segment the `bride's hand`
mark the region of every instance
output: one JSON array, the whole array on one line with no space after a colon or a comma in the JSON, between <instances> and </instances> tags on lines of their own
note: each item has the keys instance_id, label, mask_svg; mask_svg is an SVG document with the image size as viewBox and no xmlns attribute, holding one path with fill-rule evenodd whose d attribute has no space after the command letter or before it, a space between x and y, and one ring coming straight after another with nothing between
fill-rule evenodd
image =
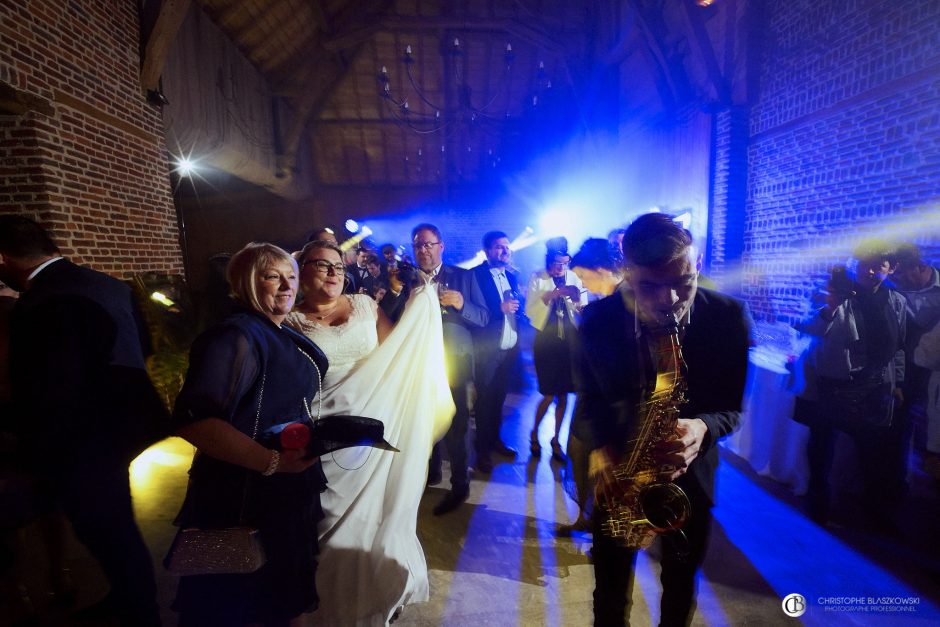
<instances>
[{"instance_id":1,"label":"bride's hand","mask_svg":"<svg viewBox=\"0 0 940 627\"><path fill-rule=\"evenodd\" d=\"M319 461L319 457L304 457L306 451L302 449L285 449L280 452L280 459L276 473L298 473L304 471Z\"/></svg>"}]
</instances>

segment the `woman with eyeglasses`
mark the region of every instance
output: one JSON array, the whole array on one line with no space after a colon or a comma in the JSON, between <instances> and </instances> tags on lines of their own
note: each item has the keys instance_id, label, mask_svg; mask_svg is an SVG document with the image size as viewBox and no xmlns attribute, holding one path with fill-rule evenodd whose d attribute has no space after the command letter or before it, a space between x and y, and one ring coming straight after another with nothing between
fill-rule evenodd
<instances>
[{"instance_id":1,"label":"woman with eyeglasses","mask_svg":"<svg viewBox=\"0 0 940 627\"><path fill-rule=\"evenodd\" d=\"M551 440L552 458L563 464L566 458L559 441L559 436L567 405L568 395L575 391L571 367L571 341L576 330L576 315L587 302L587 294L582 292L582 285L577 276L568 269L570 258L567 251L567 241L563 238L556 238L547 242L548 248L545 260L545 270L533 274L529 282L526 305L526 314L537 331L533 344L533 357L541 399L537 405L534 425L530 435L530 449L533 456L541 456L541 446L538 435L539 426L551 404L555 403L555 414L554 436Z\"/></svg>"},{"instance_id":2,"label":"woman with eyeglasses","mask_svg":"<svg viewBox=\"0 0 940 627\"><path fill-rule=\"evenodd\" d=\"M386 439L400 450L396 453L365 447L345 449L321 458L328 488L321 496L325 517L317 528L321 549L317 581L320 605L313 617L316 624L341 625L386 624L403 605L428 600L429 588L425 555L416 535L417 511L426 481L428 458L434 441L443 435L455 410L445 375L441 316L436 291L421 287L412 292L400 321L394 327L377 303L368 294L344 294L344 267L340 250L328 241L308 242L299 257L303 301L286 322L315 342L328 356L331 367L322 384L322 415L360 415L383 421Z\"/></svg>"}]
</instances>

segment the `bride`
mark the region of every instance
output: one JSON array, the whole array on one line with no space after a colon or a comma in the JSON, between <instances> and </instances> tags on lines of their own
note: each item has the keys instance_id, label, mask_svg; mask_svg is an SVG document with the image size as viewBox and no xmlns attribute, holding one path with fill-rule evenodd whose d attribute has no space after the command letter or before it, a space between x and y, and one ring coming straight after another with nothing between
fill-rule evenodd
<instances>
[{"instance_id":1,"label":"bride","mask_svg":"<svg viewBox=\"0 0 940 627\"><path fill-rule=\"evenodd\" d=\"M384 422L386 439L401 451L396 453L365 447L345 449L320 458L329 484L320 499L326 516L319 526L320 553L316 586L320 599L320 607L312 616L318 625L385 625L400 606L427 601L429 592L426 558L416 534L417 510L426 483L428 459L434 442L445 434L455 410L446 380L439 301L433 288L413 290L402 318L394 327L372 298L363 294L343 294L345 269L340 249L330 242L316 241L306 244L299 257L304 300L285 322L311 338L328 356L330 367L321 388L322 415L348 414L372 417Z\"/></svg>"}]
</instances>

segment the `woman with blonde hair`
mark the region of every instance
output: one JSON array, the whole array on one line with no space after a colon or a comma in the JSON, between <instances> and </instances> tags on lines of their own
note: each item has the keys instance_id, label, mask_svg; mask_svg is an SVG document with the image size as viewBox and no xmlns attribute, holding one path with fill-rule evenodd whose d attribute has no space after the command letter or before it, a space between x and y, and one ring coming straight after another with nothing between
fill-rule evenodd
<instances>
[{"instance_id":1,"label":"woman with blonde hair","mask_svg":"<svg viewBox=\"0 0 940 627\"><path fill-rule=\"evenodd\" d=\"M327 373L327 359L311 341L282 323L294 305L298 284L296 261L285 251L268 243L250 243L231 258L225 274L240 310L199 337L192 346L188 371L173 414L177 434L197 447L185 500L175 523L184 528L217 529L246 526L257 529L267 560L255 573L182 576L173 608L180 613L179 626L300 625L300 615L318 607L315 585L317 538L311 529L322 516L319 497L325 481L317 458L305 458L303 451L274 451L260 444L257 437L271 426L292 420L309 421L321 374Z\"/></svg>"}]
</instances>

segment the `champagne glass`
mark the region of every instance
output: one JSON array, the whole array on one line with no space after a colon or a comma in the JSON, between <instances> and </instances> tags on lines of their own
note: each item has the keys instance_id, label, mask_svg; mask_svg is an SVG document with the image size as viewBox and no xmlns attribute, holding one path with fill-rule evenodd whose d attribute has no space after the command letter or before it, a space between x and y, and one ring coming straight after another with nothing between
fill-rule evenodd
<instances>
[{"instance_id":1,"label":"champagne glass","mask_svg":"<svg viewBox=\"0 0 940 627\"><path fill-rule=\"evenodd\" d=\"M443 296L445 292L451 289L449 284L447 278L439 274L435 279L437 287L437 291L439 298ZM447 314L448 310L447 306L441 305L441 314Z\"/></svg>"}]
</instances>

